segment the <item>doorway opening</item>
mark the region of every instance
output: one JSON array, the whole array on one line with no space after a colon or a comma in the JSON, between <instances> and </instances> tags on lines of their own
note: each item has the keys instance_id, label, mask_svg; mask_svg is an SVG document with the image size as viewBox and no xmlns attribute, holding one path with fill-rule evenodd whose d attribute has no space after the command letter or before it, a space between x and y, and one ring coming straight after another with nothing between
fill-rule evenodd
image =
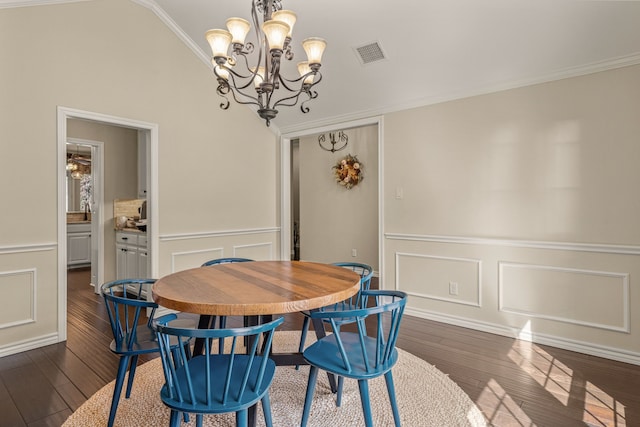
<instances>
[{"instance_id":1,"label":"doorway opening","mask_svg":"<svg viewBox=\"0 0 640 427\"><path fill-rule=\"evenodd\" d=\"M152 278L157 275L158 237L157 197L158 125L150 123L92 112L72 109L58 106L57 115L58 179L58 311L58 341L66 341L67 333L67 249L66 201L67 196L66 179L68 128L69 121L75 119L91 123L128 129L137 132L137 139L145 141L145 149L143 153L146 165L144 178L146 186L147 212L147 236L149 253L148 262L148 271ZM110 249L105 243L105 232L113 230L112 215L107 216L103 207L105 203L94 200L96 205L100 204L103 206L92 206L95 210L92 214L92 228L95 221L95 238L97 242L95 255L92 250L92 258L95 256L96 274L90 279L99 293L99 285L105 282L105 255ZM115 246L112 254L115 258ZM111 250L107 256L111 257ZM104 188L100 193L104 194Z\"/></svg>"},{"instance_id":2,"label":"doorway opening","mask_svg":"<svg viewBox=\"0 0 640 427\"><path fill-rule=\"evenodd\" d=\"M103 142L72 138L67 138L66 166L65 178L66 200L67 244L67 269L90 266L90 273L88 285L93 286L95 293L99 293L99 279L105 277L102 273L103 266L101 254L103 243L100 227L103 217L104 151Z\"/></svg>"},{"instance_id":3,"label":"doorway opening","mask_svg":"<svg viewBox=\"0 0 640 427\"><path fill-rule=\"evenodd\" d=\"M377 117L342 124L339 129L335 126L284 135L281 140L281 231L281 259L297 259L322 262L355 261L373 265L379 277L383 269L382 230L383 201L382 196L382 117ZM348 154L361 156L365 166L363 183L349 189L339 185L335 179L333 166ZM332 152L318 148L318 135L343 130L352 134L349 145L342 152Z\"/></svg>"}]
</instances>

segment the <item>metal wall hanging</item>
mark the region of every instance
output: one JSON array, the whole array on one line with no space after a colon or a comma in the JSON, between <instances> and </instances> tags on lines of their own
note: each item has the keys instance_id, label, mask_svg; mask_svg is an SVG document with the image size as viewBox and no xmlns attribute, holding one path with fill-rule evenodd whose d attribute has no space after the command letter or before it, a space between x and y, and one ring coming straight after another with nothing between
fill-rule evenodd
<instances>
[{"instance_id":1,"label":"metal wall hanging","mask_svg":"<svg viewBox=\"0 0 640 427\"><path fill-rule=\"evenodd\" d=\"M345 132L339 131L336 138L336 132L329 132L328 135L329 143L331 144L331 148L328 148L328 145L324 143L326 143L327 137L325 134L321 134L318 138L319 145L323 150L333 152L339 151L346 148L348 141L348 137ZM338 146L336 149L336 144Z\"/></svg>"}]
</instances>

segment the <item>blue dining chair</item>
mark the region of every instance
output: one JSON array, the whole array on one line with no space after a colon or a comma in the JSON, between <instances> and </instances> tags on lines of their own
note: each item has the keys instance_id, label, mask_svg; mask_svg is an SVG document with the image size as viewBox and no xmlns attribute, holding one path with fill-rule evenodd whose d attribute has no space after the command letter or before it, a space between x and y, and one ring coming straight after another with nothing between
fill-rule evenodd
<instances>
[{"instance_id":1,"label":"blue dining chair","mask_svg":"<svg viewBox=\"0 0 640 427\"><path fill-rule=\"evenodd\" d=\"M245 427L248 423L248 408L261 401L266 425L272 427L271 409L268 391L275 373L275 362L268 358L275 330L284 321L284 317L256 326L227 329L202 329L170 327L166 322L172 319L172 314L158 318L154 323L160 344L163 369L166 381L160 392L162 402L171 409L170 427L179 427L180 414L196 413L196 426L201 427L204 414L236 413L236 426ZM192 338L204 340L204 354L191 356L184 346L179 346L176 352L171 345L171 338L184 342ZM221 352L214 341L227 339L227 344ZM244 347L245 338L248 339L249 345Z\"/></svg>"},{"instance_id":2,"label":"blue dining chair","mask_svg":"<svg viewBox=\"0 0 640 427\"><path fill-rule=\"evenodd\" d=\"M392 374L392 369L398 359L398 353L395 346L407 296L405 292L389 290L369 290L361 292L360 308L341 311L318 311L310 313L311 318L318 318L331 324L332 333L309 346L303 353L304 358L310 365L310 371L302 418L301 427L305 427L309 419L318 372L320 368L339 377L338 396L341 396L344 377L358 380L361 401L366 427L373 427L368 384L368 380L384 374L396 427L401 426ZM355 333L340 330L346 320L350 323L355 323Z\"/></svg>"},{"instance_id":3,"label":"blue dining chair","mask_svg":"<svg viewBox=\"0 0 640 427\"><path fill-rule=\"evenodd\" d=\"M212 265L221 264L231 263L242 262L251 262L255 260L245 258L233 257L229 257L227 258L219 258L210 260L202 264L201 266L204 267Z\"/></svg>"},{"instance_id":4,"label":"blue dining chair","mask_svg":"<svg viewBox=\"0 0 640 427\"><path fill-rule=\"evenodd\" d=\"M352 297L344 301L328 306L320 308L319 311L332 311L347 310L355 308L359 297L360 292L370 289L370 285L373 274L373 268L367 264L350 262L339 262L331 264L333 265L353 270L360 275L360 289L358 293ZM303 352L306 341L310 320L310 311L303 311L304 318L301 333L301 339L299 345L299 352ZM345 323L349 319L344 319ZM299 369L297 365L295 369Z\"/></svg>"},{"instance_id":5,"label":"blue dining chair","mask_svg":"<svg viewBox=\"0 0 640 427\"><path fill-rule=\"evenodd\" d=\"M129 371L125 398L130 397L139 355L159 352L159 347L155 332L152 327L151 323L158 305L152 301L147 301L145 296L156 279L124 279L105 283L101 287L101 292L105 302L112 332L114 338L110 345L110 350L120 357L107 427L112 427L114 422L125 376ZM140 319L147 315L146 310L150 310L147 322L141 323Z\"/></svg>"},{"instance_id":6,"label":"blue dining chair","mask_svg":"<svg viewBox=\"0 0 640 427\"><path fill-rule=\"evenodd\" d=\"M218 328L226 328L226 316L200 315L199 326L197 326L201 329L215 328L218 321ZM218 258L207 261L200 266L203 267L222 264L245 262L253 262L254 260L246 258L236 257L227 257L225 258ZM197 354L201 353L202 349L200 340L199 339L193 352ZM246 318L244 320L244 326L248 325Z\"/></svg>"}]
</instances>

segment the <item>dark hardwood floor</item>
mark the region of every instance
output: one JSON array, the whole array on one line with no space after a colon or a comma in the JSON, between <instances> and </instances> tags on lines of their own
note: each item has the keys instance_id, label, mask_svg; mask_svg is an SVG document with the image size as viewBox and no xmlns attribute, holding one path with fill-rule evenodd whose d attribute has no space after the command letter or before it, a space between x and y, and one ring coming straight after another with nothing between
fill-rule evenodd
<instances>
[{"instance_id":1,"label":"dark hardwood floor","mask_svg":"<svg viewBox=\"0 0 640 427\"><path fill-rule=\"evenodd\" d=\"M491 426L543 426L548 427L589 426L640 426L640 367L429 321L405 315L398 346L433 364L452 378L484 412ZM112 338L103 302L88 285L89 270L74 270L68 274L68 338L66 342L0 358L0 426L58 426L91 395L115 378L118 359L107 349ZM298 329L302 323L299 315L290 315L282 329Z\"/></svg>"}]
</instances>

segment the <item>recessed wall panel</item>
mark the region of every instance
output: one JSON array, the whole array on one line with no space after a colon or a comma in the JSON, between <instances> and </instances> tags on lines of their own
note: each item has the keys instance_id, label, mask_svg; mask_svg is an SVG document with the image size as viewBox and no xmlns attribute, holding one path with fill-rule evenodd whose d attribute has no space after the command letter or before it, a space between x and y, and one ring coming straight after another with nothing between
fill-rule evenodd
<instances>
[{"instance_id":1,"label":"recessed wall panel","mask_svg":"<svg viewBox=\"0 0 640 427\"><path fill-rule=\"evenodd\" d=\"M213 248L201 250L180 252L172 254L172 272L182 271L182 270L199 267L205 262L213 259L222 258L224 253L223 248Z\"/></svg>"},{"instance_id":2,"label":"recessed wall panel","mask_svg":"<svg viewBox=\"0 0 640 427\"><path fill-rule=\"evenodd\" d=\"M534 318L542 318L611 330L629 332L629 275L625 273L598 271L550 266L512 263L499 263L500 311L522 314Z\"/></svg>"},{"instance_id":3,"label":"recessed wall panel","mask_svg":"<svg viewBox=\"0 0 640 427\"><path fill-rule=\"evenodd\" d=\"M263 243L259 243L243 245L237 245L233 247L234 257L239 257L246 258L254 260L273 260L273 244L270 242L265 242Z\"/></svg>"},{"instance_id":4,"label":"recessed wall panel","mask_svg":"<svg viewBox=\"0 0 640 427\"><path fill-rule=\"evenodd\" d=\"M481 262L475 259L439 256L411 253L396 253L396 282L398 289L402 290L415 297L444 301L460 304L476 306L481 306Z\"/></svg>"},{"instance_id":5,"label":"recessed wall panel","mask_svg":"<svg viewBox=\"0 0 640 427\"><path fill-rule=\"evenodd\" d=\"M7 328L23 324L35 322L35 312L36 290L35 270L34 269L16 271L0 272L0 295L4 296L0 300L0 329Z\"/></svg>"}]
</instances>

